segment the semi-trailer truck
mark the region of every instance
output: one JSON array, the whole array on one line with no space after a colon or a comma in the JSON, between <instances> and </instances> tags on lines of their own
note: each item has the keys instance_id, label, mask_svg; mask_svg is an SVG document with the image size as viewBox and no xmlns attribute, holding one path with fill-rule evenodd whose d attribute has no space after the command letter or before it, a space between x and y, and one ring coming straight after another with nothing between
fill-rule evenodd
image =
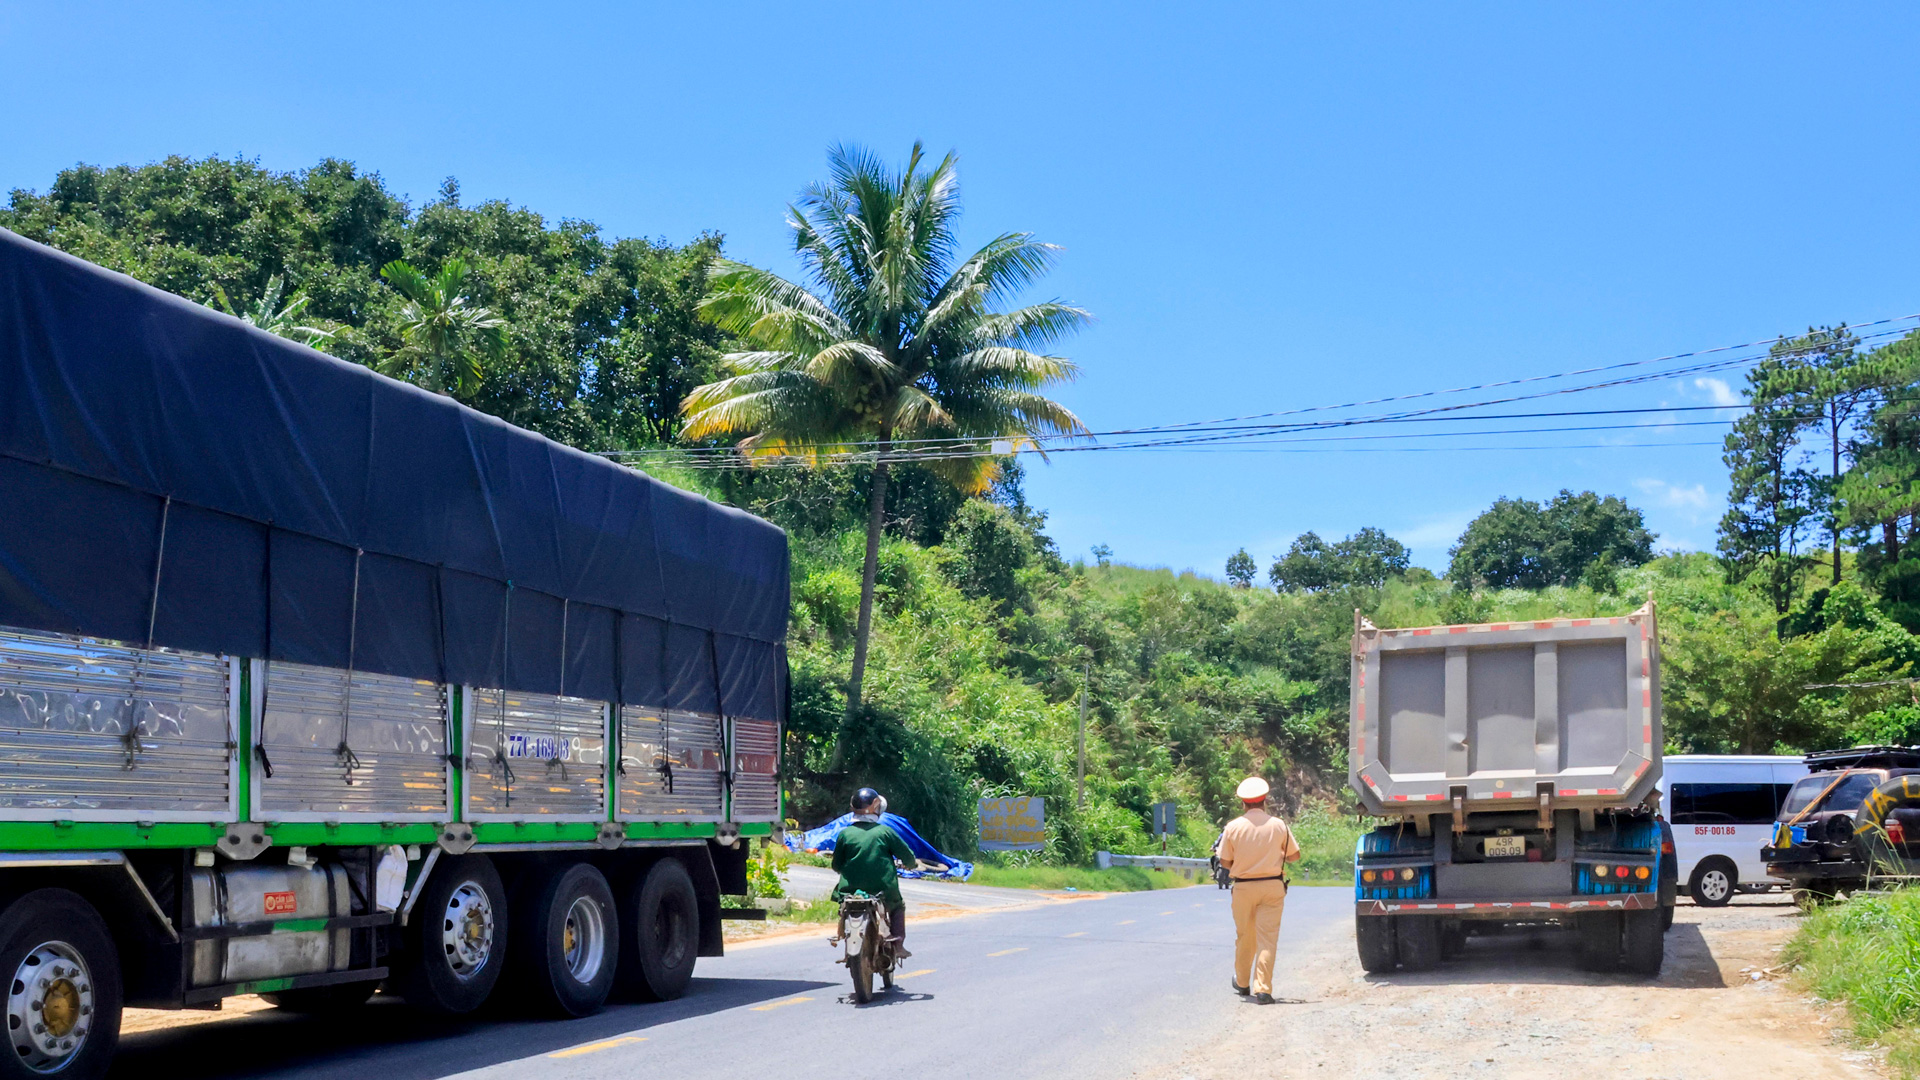
<instances>
[{"instance_id":1,"label":"semi-trailer truck","mask_svg":"<svg viewBox=\"0 0 1920 1080\"><path fill-rule=\"evenodd\" d=\"M1580 960L1587 969L1658 973L1675 893L1670 835L1657 813L1662 744L1656 614L1652 601L1628 616L1395 629L1379 629L1356 611L1351 653L1350 783L1366 813L1385 822L1362 835L1356 850L1356 938L1362 966L1369 972L1430 968L1476 933L1515 923L1554 922L1577 933Z\"/></svg>"},{"instance_id":2,"label":"semi-trailer truck","mask_svg":"<svg viewBox=\"0 0 1920 1080\"><path fill-rule=\"evenodd\" d=\"M552 1016L593 1013L615 992L669 999L686 989L697 957L720 955L722 940L723 897L746 893L747 843L779 831L788 567L784 533L749 516L0 230L0 841L0 975L10 980L0 1077L101 1077L114 1055L122 1007L211 1008L230 995L261 993L288 1010L352 1009L383 987L424 1011L457 1015L503 997Z\"/></svg>"}]
</instances>

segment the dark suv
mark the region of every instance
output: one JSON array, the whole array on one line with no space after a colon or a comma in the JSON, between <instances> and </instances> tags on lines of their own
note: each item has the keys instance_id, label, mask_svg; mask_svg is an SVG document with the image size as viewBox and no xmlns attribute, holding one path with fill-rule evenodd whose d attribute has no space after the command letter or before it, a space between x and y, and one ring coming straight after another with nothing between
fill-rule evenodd
<instances>
[{"instance_id":1,"label":"dark suv","mask_svg":"<svg viewBox=\"0 0 1920 1080\"><path fill-rule=\"evenodd\" d=\"M1811 773L1793 784L1778 815L1772 844L1761 849L1770 874L1790 881L1798 900L1825 898L1866 885L1870 873L1920 873L1920 809L1896 809L1886 818L1884 839L1876 837L1871 847L1854 834L1858 811L1871 792L1892 777L1920 772L1920 748L1876 746L1810 754L1804 759Z\"/></svg>"}]
</instances>

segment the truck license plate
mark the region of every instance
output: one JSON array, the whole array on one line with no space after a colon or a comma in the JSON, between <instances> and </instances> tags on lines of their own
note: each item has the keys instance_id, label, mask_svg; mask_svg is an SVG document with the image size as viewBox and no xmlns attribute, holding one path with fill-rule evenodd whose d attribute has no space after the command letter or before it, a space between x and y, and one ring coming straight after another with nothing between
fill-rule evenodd
<instances>
[{"instance_id":1,"label":"truck license plate","mask_svg":"<svg viewBox=\"0 0 1920 1080\"><path fill-rule=\"evenodd\" d=\"M1525 837L1519 836L1495 836L1486 838L1484 846L1485 855L1490 858L1503 857L1524 856L1526 851Z\"/></svg>"}]
</instances>

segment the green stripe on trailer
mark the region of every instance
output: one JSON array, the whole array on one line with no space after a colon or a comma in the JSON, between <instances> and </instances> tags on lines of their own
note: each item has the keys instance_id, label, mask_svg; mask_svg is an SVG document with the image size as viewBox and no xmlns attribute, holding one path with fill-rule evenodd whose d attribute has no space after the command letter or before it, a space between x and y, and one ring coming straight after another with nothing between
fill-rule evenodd
<instances>
[{"instance_id":1,"label":"green stripe on trailer","mask_svg":"<svg viewBox=\"0 0 1920 1080\"><path fill-rule=\"evenodd\" d=\"M231 994L237 995L273 993L293 988L294 978L277 978L234 984L231 989Z\"/></svg>"},{"instance_id":2,"label":"green stripe on trailer","mask_svg":"<svg viewBox=\"0 0 1920 1080\"><path fill-rule=\"evenodd\" d=\"M439 837L439 825L432 822L406 823L346 822L335 824L320 822L282 822L267 825L267 833L275 846L345 846L407 844L433 844Z\"/></svg>"},{"instance_id":3,"label":"green stripe on trailer","mask_svg":"<svg viewBox=\"0 0 1920 1080\"><path fill-rule=\"evenodd\" d=\"M626 824L625 835L630 839L661 839L712 838L716 831L714 823L707 822L667 821L663 822L631 822Z\"/></svg>"},{"instance_id":4,"label":"green stripe on trailer","mask_svg":"<svg viewBox=\"0 0 1920 1080\"><path fill-rule=\"evenodd\" d=\"M772 833L772 824L767 822L746 822L739 825L740 836L766 836Z\"/></svg>"},{"instance_id":5,"label":"green stripe on trailer","mask_svg":"<svg viewBox=\"0 0 1920 1080\"><path fill-rule=\"evenodd\" d=\"M599 837L599 822L553 822L529 820L524 822L500 822L478 823L473 826L475 842L480 844L503 843L535 843L545 841L562 842L594 841Z\"/></svg>"},{"instance_id":6,"label":"green stripe on trailer","mask_svg":"<svg viewBox=\"0 0 1920 1080\"><path fill-rule=\"evenodd\" d=\"M226 825L216 823L158 823L146 825L130 822L55 822L0 822L0 851L118 850L156 848L211 847L225 834Z\"/></svg>"}]
</instances>

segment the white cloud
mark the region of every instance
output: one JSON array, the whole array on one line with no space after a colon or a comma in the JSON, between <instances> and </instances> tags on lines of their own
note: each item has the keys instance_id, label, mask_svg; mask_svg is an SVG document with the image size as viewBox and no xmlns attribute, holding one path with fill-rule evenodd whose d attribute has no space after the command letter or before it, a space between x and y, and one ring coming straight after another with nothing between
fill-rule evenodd
<instances>
[{"instance_id":1,"label":"white cloud","mask_svg":"<svg viewBox=\"0 0 1920 1080\"><path fill-rule=\"evenodd\" d=\"M1693 380L1694 387L1707 392L1714 405L1727 406L1739 406L1744 404L1742 398L1724 380L1708 377L1701 377Z\"/></svg>"},{"instance_id":2,"label":"white cloud","mask_svg":"<svg viewBox=\"0 0 1920 1080\"><path fill-rule=\"evenodd\" d=\"M1635 481L1635 487L1662 506L1696 513L1707 510L1713 500L1703 484L1698 483L1688 486L1673 485L1661 480L1648 478Z\"/></svg>"}]
</instances>

